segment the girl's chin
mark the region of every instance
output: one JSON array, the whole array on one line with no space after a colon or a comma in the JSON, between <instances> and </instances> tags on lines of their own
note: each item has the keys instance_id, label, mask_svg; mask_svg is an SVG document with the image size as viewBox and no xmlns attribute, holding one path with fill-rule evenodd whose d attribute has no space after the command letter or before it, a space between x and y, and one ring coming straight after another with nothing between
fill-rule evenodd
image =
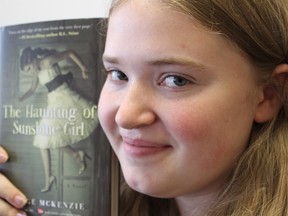
<instances>
[{"instance_id":1,"label":"girl's chin","mask_svg":"<svg viewBox=\"0 0 288 216\"><path fill-rule=\"evenodd\" d=\"M167 192L167 187L164 187L163 184L159 184L157 181L153 182L145 180L143 182L143 177L141 180L140 178L138 179L134 177L133 179L129 178L126 179L126 181L129 187L138 192L149 196L160 198L168 198L172 197L168 195Z\"/></svg>"}]
</instances>

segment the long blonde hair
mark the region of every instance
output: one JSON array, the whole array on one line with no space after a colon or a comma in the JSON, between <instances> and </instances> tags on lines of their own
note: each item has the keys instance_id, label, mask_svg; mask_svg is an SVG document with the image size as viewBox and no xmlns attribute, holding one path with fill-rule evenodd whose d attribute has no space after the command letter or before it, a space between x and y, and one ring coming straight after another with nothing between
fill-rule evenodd
<instances>
[{"instance_id":1,"label":"long blonde hair","mask_svg":"<svg viewBox=\"0 0 288 216\"><path fill-rule=\"evenodd\" d=\"M283 82L274 84L282 101L282 107L273 120L264 124L255 124L251 134L249 146L238 161L237 166L226 187L218 197L218 202L210 210L207 215L212 216L221 216L225 215L234 216L279 216L288 215L288 86L284 77ZM161 2L176 10L180 11L191 16L212 31L218 32L229 39L245 52L247 56L259 69L259 81L263 84L272 83L271 76L273 69L281 63L288 63L288 0L282 0L169 0L161 0ZM152 198L132 191L123 180L120 205L123 216L173 216L180 215L173 200ZM121 4L127 0L113 0L110 13ZM157 204L162 206L156 208Z\"/></svg>"}]
</instances>

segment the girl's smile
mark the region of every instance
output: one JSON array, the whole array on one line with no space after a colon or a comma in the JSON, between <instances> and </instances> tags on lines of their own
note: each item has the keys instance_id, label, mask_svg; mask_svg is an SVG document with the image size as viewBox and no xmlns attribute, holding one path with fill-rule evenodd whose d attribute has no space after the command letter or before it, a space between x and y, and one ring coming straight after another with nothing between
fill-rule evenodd
<instances>
[{"instance_id":1,"label":"girl's smile","mask_svg":"<svg viewBox=\"0 0 288 216\"><path fill-rule=\"evenodd\" d=\"M133 139L125 137L122 137L124 148L124 149L126 152L126 154L136 158L145 157L147 157L155 154L159 154L167 150L172 146L170 146L166 144L158 143L151 141L144 140L138 139Z\"/></svg>"}]
</instances>

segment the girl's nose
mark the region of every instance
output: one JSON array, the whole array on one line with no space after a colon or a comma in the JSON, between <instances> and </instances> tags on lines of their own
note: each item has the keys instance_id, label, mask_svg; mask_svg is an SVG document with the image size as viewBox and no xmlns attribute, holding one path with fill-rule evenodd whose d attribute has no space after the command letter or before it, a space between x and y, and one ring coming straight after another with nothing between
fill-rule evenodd
<instances>
[{"instance_id":1,"label":"girl's nose","mask_svg":"<svg viewBox=\"0 0 288 216\"><path fill-rule=\"evenodd\" d=\"M156 115L154 112L152 104L153 104L153 97L149 96L150 94L146 91L144 89L138 88L130 88L124 96L119 100L121 101L117 112L115 118L116 123L121 127L127 129L133 129L138 128L142 126L146 126L154 123L156 119Z\"/></svg>"}]
</instances>

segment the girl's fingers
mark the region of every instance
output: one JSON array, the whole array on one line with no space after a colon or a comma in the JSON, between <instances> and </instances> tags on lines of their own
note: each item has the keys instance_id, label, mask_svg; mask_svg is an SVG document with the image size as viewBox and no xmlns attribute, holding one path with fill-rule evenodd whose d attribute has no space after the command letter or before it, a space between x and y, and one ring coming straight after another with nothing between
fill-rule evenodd
<instances>
[{"instance_id":1,"label":"girl's fingers","mask_svg":"<svg viewBox=\"0 0 288 216\"><path fill-rule=\"evenodd\" d=\"M14 207L19 209L25 207L23 206L27 203L27 199L26 196L22 193L21 193L19 189L14 186L3 174L0 174L0 198L3 206L4 199L9 205L14 206ZM1 216L2 211L3 212L1 208L0 209L0 216Z\"/></svg>"},{"instance_id":2,"label":"girl's fingers","mask_svg":"<svg viewBox=\"0 0 288 216\"><path fill-rule=\"evenodd\" d=\"M20 211L13 207L3 200L0 199L0 216L23 216L26 215L24 216L28 215L24 213L25 212Z\"/></svg>"},{"instance_id":3,"label":"girl's fingers","mask_svg":"<svg viewBox=\"0 0 288 216\"><path fill-rule=\"evenodd\" d=\"M8 159L8 155L6 151L0 146L0 164L3 163L5 163Z\"/></svg>"},{"instance_id":4,"label":"girl's fingers","mask_svg":"<svg viewBox=\"0 0 288 216\"><path fill-rule=\"evenodd\" d=\"M21 193L19 189L14 186L4 175L0 173L0 216L22 216L26 215L24 212L19 210L19 209L23 208L26 203L27 203L27 199L26 196ZM0 164L5 163L8 159L8 155L6 151L0 145Z\"/></svg>"}]
</instances>

